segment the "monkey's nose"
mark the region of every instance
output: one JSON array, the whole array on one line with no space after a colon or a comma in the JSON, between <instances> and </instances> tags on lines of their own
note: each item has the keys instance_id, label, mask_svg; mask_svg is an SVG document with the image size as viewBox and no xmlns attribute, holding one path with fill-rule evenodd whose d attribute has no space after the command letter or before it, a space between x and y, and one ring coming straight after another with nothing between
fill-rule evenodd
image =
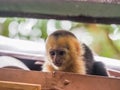
<instances>
[{"instance_id":1,"label":"monkey's nose","mask_svg":"<svg viewBox=\"0 0 120 90\"><path fill-rule=\"evenodd\" d=\"M59 67L62 66L62 60L55 60L54 64Z\"/></svg>"}]
</instances>

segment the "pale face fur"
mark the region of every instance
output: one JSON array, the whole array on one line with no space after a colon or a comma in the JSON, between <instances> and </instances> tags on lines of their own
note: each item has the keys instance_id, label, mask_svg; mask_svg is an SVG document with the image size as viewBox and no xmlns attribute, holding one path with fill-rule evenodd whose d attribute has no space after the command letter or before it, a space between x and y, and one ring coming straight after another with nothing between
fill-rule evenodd
<instances>
[{"instance_id":1,"label":"pale face fur","mask_svg":"<svg viewBox=\"0 0 120 90\"><path fill-rule=\"evenodd\" d=\"M78 45L80 45L76 38L68 37L61 37L57 39L55 39L55 38L51 36L51 37L48 38L46 43L46 47L47 57L49 59L47 59L49 63L50 64L55 68L53 69L59 70L63 70L67 68L73 63L74 63L74 60L79 58L80 57L80 53L82 53L80 50L80 46ZM62 55L58 55L57 59L56 59L55 60L53 55L52 57L50 53L51 52L53 51L62 51L65 53ZM58 60L59 63L60 61L60 65L56 65L55 62L56 60ZM66 39L69 38L71 39Z\"/></svg>"},{"instance_id":2,"label":"pale face fur","mask_svg":"<svg viewBox=\"0 0 120 90\"><path fill-rule=\"evenodd\" d=\"M72 72L81 74L85 74L86 72L85 66L83 58L83 51L82 44L80 44L76 37L71 33L64 31L58 31L54 33L47 38L46 45L46 60L43 66L43 70L42 71L48 72L57 71Z\"/></svg>"}]
</instances>

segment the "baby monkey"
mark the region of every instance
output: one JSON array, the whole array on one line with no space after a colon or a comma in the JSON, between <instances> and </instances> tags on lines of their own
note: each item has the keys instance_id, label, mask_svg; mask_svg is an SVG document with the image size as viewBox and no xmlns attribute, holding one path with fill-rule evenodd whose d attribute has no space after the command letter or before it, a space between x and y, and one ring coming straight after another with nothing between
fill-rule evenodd
<instances>
[{"instance_id":1,"label":"baby monkey","mask_svg":"<svg viewBox=\"0 0 120 90\"><path fill-rule=\"evenodd\" d=\"M92 51L89 48L89 47L82 43L80 43L74 34L68 31L62 30L58 30L49 35L46 41L46 60L44 64L43 63L43 67L42 71L47 72L60 71L67 72L71 72L85 75L86 74L95 75L108 76L107 71L103 63L101 62L96 62L93 57Z\"/></svg>"}]
</instances>

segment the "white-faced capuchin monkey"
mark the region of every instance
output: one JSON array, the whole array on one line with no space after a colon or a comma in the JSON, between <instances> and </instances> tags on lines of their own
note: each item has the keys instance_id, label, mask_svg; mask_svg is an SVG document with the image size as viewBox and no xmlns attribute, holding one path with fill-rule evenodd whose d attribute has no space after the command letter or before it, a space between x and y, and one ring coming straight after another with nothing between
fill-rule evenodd
<instances>
[{"instance_id":1,"label":"white-faced capuchin monkey","mask_svg":"<svg viewBox=\"0 0 120 90\"><path fill-rule=\"evenodd\" d=\"M108 76L107 71L105 68L104 64L102 62L98 62L94 61L93 55L90 49L86 45L79 42L75 35L68 31L62 30L58 30L54 32L49 36L48 37L46 41L46 55L47 53L45 64L44 62L42 71L47 72L60 71L67 72L71 72L85 75L86 74L95 75Z\"/></svg>"}]
</instances>

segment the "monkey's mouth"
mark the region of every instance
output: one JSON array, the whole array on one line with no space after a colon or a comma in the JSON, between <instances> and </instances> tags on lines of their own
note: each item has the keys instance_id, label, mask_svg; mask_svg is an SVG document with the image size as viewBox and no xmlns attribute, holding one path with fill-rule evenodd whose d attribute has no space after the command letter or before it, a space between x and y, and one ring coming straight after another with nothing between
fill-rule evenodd
<instances>
[{"instance_id":1,"label":"monkey's mouth","mask_svg":"<svg viewBox=\"0 0 120 90\"><path fill-rule=\"evenodd\" d=\"M55 65L59 67L62 66L62 62L60 61L55 61L54 64Z\"/></svg>"}]
</instances>

